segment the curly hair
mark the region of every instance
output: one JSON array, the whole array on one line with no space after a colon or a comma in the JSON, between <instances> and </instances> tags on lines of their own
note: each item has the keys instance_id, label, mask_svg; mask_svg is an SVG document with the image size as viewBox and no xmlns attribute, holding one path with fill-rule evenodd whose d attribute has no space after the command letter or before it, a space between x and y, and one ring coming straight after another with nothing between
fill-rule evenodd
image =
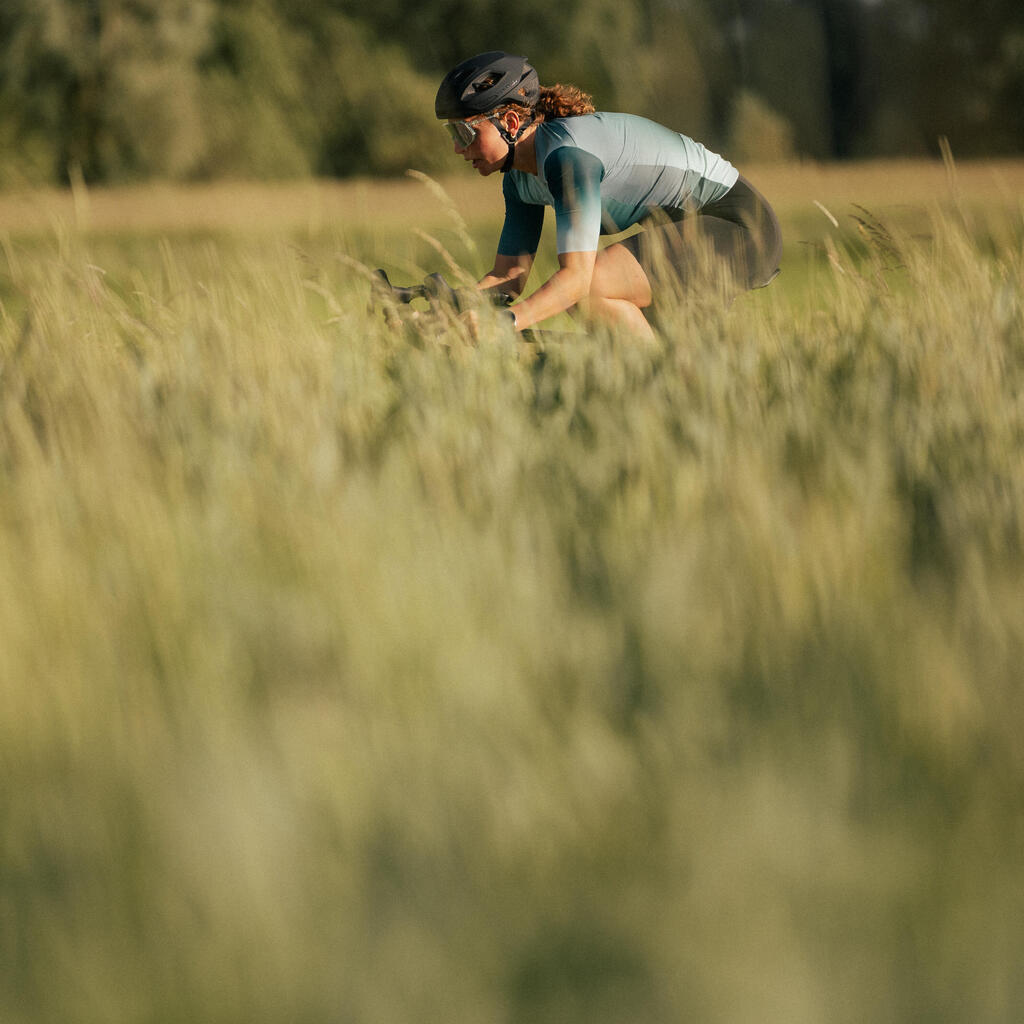
<instances>
[{"instance_id":1,"label":"curly hair","mask_svg":"<svg viewBox=\"0 0 1024 1024\"><path fill-rule=\"evenodd\" d=\"M535 109L546 118L557 118L579 116L595 112L595 107L591 96L574 85L557 84L552 86L541 86L540 96Z\"/></svg>"},{"instance_id":2,"label":"curly hair","mask_svg":"<svg viewBox=\"0 0 1024 1024\"><path fill-rule=\"evenodd\" d=\"M574 85L557 84L552 86L541 86L539 99L533 109L517 104L505 104L500 109L515 110L523 119L533 115L538 120L579 116L596 112L595 107L591 96Z\"/></svg>"}]
</instances>

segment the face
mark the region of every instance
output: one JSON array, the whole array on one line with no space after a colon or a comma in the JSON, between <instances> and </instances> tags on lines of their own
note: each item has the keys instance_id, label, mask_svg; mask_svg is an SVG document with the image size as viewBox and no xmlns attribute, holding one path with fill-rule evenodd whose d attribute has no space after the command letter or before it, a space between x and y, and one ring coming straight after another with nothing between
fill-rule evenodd
<instances>
[{"instance_id":1,"label":"face","mask_svg":"<svg viewBox=\"0 0 1024 1024\"><path fill-rule=\"evenodd\" d=\"M477 134L468 147L454 141L455 152L468 162L483 176L489 175L500 169L508 153L508 144L502 137L494 123L486 117L465 119L465 123L470 124Z\"/></svg>"}]
</instances>

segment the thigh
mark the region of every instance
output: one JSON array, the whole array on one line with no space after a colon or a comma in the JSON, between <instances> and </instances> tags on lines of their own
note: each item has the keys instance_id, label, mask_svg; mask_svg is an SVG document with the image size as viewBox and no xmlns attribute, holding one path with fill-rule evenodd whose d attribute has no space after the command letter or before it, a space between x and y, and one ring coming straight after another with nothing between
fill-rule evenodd
<instances>
[{"instance_id":1,"label":"thigh","mask_svg":"<svg viewBox=\"0 0 1024 1024\"><path fill-rule=\"evenodd\" d=\"M733 287L739 290L762 287L770 282L778 272L782 248L778 222L769 204L742 177L726 196L697 213L676 221L657 222L653 218L645 224L645 230L625 242L644 270L656 293L665 288L680 288L684 294L694 287L707 287L722 279L722 271L727 268Z\"/></svg>"},{"instance_id":2,"label":"thigh","mask_svg":"<svg viewBox=\"0 0 1024 1024\"><path fill-rule=\"evenodd\" d=\"M590 292L590 298L626 300L641 308L649 306L652 300L652 290L648 276L633 252L625 244L617 243L599 251L595 263Z\"/></svg>"},{"instance_id":3,"label":"thigh","mask_svg":"<svg viewBox=\"0 0 1024 1024\"><path fill-rule=\"evenodd\" d=\"M698 215L676 222L650 226L624 243L629 248L656 292L666 288L681 288L684 294L694 287L707 288L727 267L733 281L741 286L747 281L748 233L737 224L717 218Z\"/></svg>"}]
</instances>

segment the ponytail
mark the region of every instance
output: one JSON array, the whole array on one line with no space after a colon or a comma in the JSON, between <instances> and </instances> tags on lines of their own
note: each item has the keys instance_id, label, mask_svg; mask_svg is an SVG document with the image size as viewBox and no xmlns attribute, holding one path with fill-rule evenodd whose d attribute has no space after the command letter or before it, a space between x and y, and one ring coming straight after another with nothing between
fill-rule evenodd
<instances>
[{"instance_id":1,"label":"ponytail","mask_svg":"<svg viewBox=\"0 0 1024 1024\"><path fill-rule=\"evenodd\" d=\"M535 109L547 119L579 116L594 113L595 109L591 96L573 85L557 84L553 86L541 86L540 93Z\"/></svg>"},{"instance_id":2,"label":"ponytail","mask_svg":"<svg viewBox=\"0 0 1024 1024\"><path fill-rule=\"evenodd\" d=\"M538 121L579 116L594 113L595 109L591 96L573 85L557 84L553 86L541 86L539 98L532 109L518 104L504 104L499 110L516 110L521 118Z\"/></svg>"}]
</instances>

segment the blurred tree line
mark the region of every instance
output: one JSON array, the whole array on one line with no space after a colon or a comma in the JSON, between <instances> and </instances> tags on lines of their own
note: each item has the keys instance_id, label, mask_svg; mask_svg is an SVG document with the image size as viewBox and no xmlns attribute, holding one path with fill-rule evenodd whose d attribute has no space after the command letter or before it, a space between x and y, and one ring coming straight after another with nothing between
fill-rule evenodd
<instances>
[{"instance_id":1,"label":"blurred tree line","mask_svg":"<svg viewBox=\"0 0 1024 1024\"><path fill-rule=\"evenodd\" d=\"M594 94L599 108L645 113L720 149L736 161L804 156L820 159L929 154L945 135L958 156L1018 153L1024 148L1024 7L1019 0L725 0L521 0L513 5L484 0L377 1L353 0L0 0L0 185L61 181L80 171L87 181L401 173L410 166L430 171L446 165L450 150L432 118L433 95L442 72L466 55L495 47L526 54L538 65L543 82L572 81Z\"/></svg>"}]
</instances>

